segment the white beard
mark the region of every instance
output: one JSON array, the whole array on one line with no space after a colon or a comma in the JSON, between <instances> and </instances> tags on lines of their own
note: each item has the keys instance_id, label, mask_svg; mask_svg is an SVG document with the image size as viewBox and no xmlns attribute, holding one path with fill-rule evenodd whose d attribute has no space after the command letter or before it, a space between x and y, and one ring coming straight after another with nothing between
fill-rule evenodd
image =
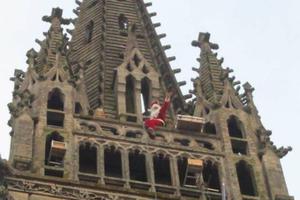
<instances>
[{"instance_id":1,"label":"white beard","mask_svg":"<svg viewBox=\"0 0 300 200\"><path fill-rule=\"evenodd\" d=\"M150 109L150 117L151 119L156 118L158 117L161 107L160 105L156 104L154 104Z\"/></svg>"}]
</instances>

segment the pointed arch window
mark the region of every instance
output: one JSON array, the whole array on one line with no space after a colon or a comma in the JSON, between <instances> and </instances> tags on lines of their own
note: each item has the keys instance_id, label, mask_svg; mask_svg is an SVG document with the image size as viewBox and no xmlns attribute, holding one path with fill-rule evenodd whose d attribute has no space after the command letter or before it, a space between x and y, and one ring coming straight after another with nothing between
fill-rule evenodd
<instances>
[{"instance_id":1,"label":"pointed arch window","mask_svg":"<svg viewBox=\"0 0 300 200\"><path fill-rule=\"evenodd\" d=\"M94 23L92 20L86 25L85 32L85 36L84 34L85 38L85 41L88 43L90 43L92 39L93 35L94 27Z\"/></svg>"},{"instance_id":2,"label":"pointed arch window","mask_svg":"<svg viewBox=\"0 0 300 200\"><path fill-rule=\"evenodd\" d=\"M52 126L59 127L63 127L64 125L64 98L65 98L63 93L57 88L56 88L49 92L48 96L47 109L48 109L47 114L47 125Z\"/></svg>"},{"instance_id":3,"label":"pointed arch window","mask_svg":"<svg viewBox=\"0 0 300 200\"><path fill-rule=\"evenodd\" d=\"M120 14L118 18L119 24L119 28L121 31L125 31L129 29L128 28L129 23L128 19L124 14Z\"/></svg>"},{"instance_id":4,"label":"pointed arch window","mask_svg":"<svg viewBox=\"0 0 300 200\"><path fill-rule=\"evenodd\" d=\"M135 89L135 80L131 75L126 78L126 90L125 94L126 98L126 112L129 113L136 113L136 106Z\"/></svg>"},{"instance_id":5,"label":"pointed arch window","mask_svg":"<svg viewBox=\"0 0 300 200\"><path fill-rule=\"evenodd\" d=\"M243 135L244 128L242 122L235 116L229 116L231 117L227 120L227 124L230 137L240 138L244 138L244 133Z\"/></svg>"},{"instance_id":6,"label":"pointed arch window","mask_svg":"<svg viewBox=\"0 0 300 200\"><path fill-rule=\"evenodd\" d=\"M81 144L79 148L79 171L84 173L97 174L97 149L96 147L91 145L91 143L83 143L85 144Z\"/></svg>"},{"instance_id":7,"label":"pointed arch window","mask_svg":"<svg viewBox=\"0 0 300 200\"><path fill-rule=\"evenodd\" d=\"M83 109L82 108L81 104L78 102L76 102L75 105L75 114L82 114Z\"/></svg>"},{"instance_id":8,"label":"pointed arch window","mask_svg":"<svg viewBox=\"0 0 300 200\"><path fill-rule=\"evenodd\" d=\"M105 176L121 178L123 177L122 171L122 167L121 152L118 150L113 146L110 147L105 149L104 154L105 172Z\"/></svg>"},{"instance_id":9,"label":"pointed arch window","mask_svg":"<svg viewBox=\"0 0 300 200\"><path fill-rule=\"evenodd\" d=\"M186 174L187 166L187 158L185 157L181 157L177 159L177 165L180 184L182 186L184 186L184 182ZM197 184L194 182L192 183L190 182L185 183L189 185L193 185Z\"/></svg>"},{"instance_id":10,"label":"pointed arch window","mask_svg":"<svg viewBox=\"0 0 300 200\"><path fill-rule=\"evenodd\" d=\"M56 88L52 90L48 95L48 101L47 105L48 109L57 110L63 111L64 109L64 94L59 90L61 89Z\"/></svg>"},{"instance_id":11,"label":"pointed arch window","mask_svg":"<svg viewBox=\"0 0 300 200\"><path fill-rule=\"evenodd\" d=\"M154 170L155 178L155 183L159 184L170 185L171 185L171 180L170 165L170 161L169 157L162 154L160 154L153 157Z\"/></svg>"},{"instance_id":12,"label":"pointed arch window","mask_svg":"<svg viewBox=\"0 0 300 200\"><path fill-rule=\"evenodd\" d=\"M148 112L147 111L147 110L149 106L150 102L151 94L150 89L151 91L151 81L146 77L142 79L141 84L141 99L142 113Z\"/></svg>"},{"instance_id":13,"label":"pointed arch window","mask_svg":"<svg viewBox=\"0 0 300 200\"><path fill-rule=\"evenodd\" d=\"M227 121L228 128L229 134L231 138L231 142L232 150L233 153L239 155L247 155L248 153L248 145L247 141L244 136L244 127L241 121L235 116L230 116L230 117Z\"/></svg>"},{"instance_id":14,"label":"pointed arch window","mask_svg":"<svg viewBox=\"0 0 300 200\"><path fill-rule=\"evenodd\" d=\"M203 169L203 180L206 187L216 192L220 192L220 183L219 172L218 165L213 163L214 162L207 160L209 161L205 161Z\"/></svg>"},{"instance_id":15,"label":"pointed arch window","mask_svg":"<svg viewBox=\"0 0 300 200\"><path fill-rule=\"evenodd\" d=\"M135 180L145 182L147 181L146 164L146 159L144 154L137 150L136 150L129 153L129 162L130 178L131 180Z\"/></svg>"},{"instance_id":16,"label":"pointed arch window","mask_svg":"<svg viewBox=\"0 0 300 200\"><path fill-rule=\"evenodd\" d=\"M62 166L63 164L63 162L65 150L64 148L56 148L55 144L56 145L60 145L60 147L63 147L64 145L64 137L59 134L57 131L51 133L46 136L45 149L45 165L56 166Z\"/></svg>"},{"instance_id":17,"label":"pointed arch window","mask_svg":"<svg viewBox=\"0 0 300 200\"><path fill-rule=\"evenodd\" d=\"M254 175L253 170L251 165L244 161L241 161L236 164L236 170L239 183L240 191L242 195L257 196L257 192Z\"/></svg>"},{"instance_id":18,"label":"pointed arch window","mask_svg":"<svg viewBox=\"0 0 300 200\"><path fill-rule=\"evenodd\" d=\"M214 123L208 122L204 124L203 132L209 134L216 135L216 128Z\"/></svg>"}]
</instances>

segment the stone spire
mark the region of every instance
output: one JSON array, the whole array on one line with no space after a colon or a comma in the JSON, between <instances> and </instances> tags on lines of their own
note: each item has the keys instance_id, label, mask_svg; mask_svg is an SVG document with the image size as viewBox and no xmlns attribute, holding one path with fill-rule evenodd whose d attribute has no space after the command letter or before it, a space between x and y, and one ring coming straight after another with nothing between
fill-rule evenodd
<instances>
[{"instance_id":1,"label":"stone spire","mask_svg":"<svg viewBox=\"0 0 300 200\"><path fill-rule=\"evenodd\" d=\"M241 90L240 81L235 81L235 76L228 76L234 71L229 68L222 68L223 58L217 59L217 53L212 52L220 47L216 44L210 42L210 33L200 33L197 41L193 41L192 45L201 49L200 58L196 60L200 61L200 68L192 68L200 75L195 79L191 79L194 83L194 90L191 92L196 95L196 104L195 108L194 115L198 116L202 116L208 113L210 109L221 107L231 108L236 109L242 109L247 106L249 101L251 97L248 90L242 95L239 94L240 88ZM253 108L254 104L249 107Z\"/></svg>"},{"instance_id":2,"label":"stone spire","mask_svg":"<svg viewBox=\"0 0 300 200\"><path fill-rule=\"evenodd\" d=\"M72 31L72 38L70 47L71 51L71 62L83 63L86 68L84 76L86 84L88 98L92 109L102 107L110 118L117 118L117 112L116 95L113 89L114 79L116 68L122 64L126 51L124 54L124 47L130 48L134 47L129 45L138 45L139 49L149 64L154 67L158 71L161 78L161 92L160 99L162 99L166 90L172 86L175 92L173 106L175 111L182 111L185 107L185 100L183 95L181 94L180 87L186 84L185 82L177 82L173 71L170 66L170 62L176 58L174 57L167 58L165 50L170 49L169 45L163 46L159 40L167 35L163 34L157 34L155 28L161 25L159 23L153 24L150 18L156 15L155 13L148 13L147 7L152 5L139 0L135 1L110 1L106 0L100 1L90 1L85 0L76 3L80 6L74 12L78 17L75 22L75 27ZM131 37L132 28L134 29L136 35ZM130 36L128 41L128 35Z\"/></svg>"},{"instance_id":3,"label":"stone spire","mask_svg":"<svg viewBox=\"0 0 300 200\"><path fill-rule=\"evenodd\" d=\"M47 72L50 68L54 66L57 59L57 52L60 51L61 53L65 50L68 39L66 34L63 34L63 30L61 26L70 24L71 19L64 19L62 16L63 11L59 8L53 8L52 11L51 16L43 16L42 20L51 24L49 31L45 33L44 34L46 38L43 41L36 39L36 41L40 46L41 48L38 54L37 61L36 70L37 68L38 73L43 74Z\"/></svg>"},{"instance_id":4,"label":"stone spire","mask_svg":"<svg viewBox=\"0 0 300 200\"><path fill-rule=\"evenodd\" d=\"M222 69L221 65L224 60L218 60L216 54L214 54L212 50L216 50L220 47L218 45L210 42L210 33L200 33L197 41L192 41L192 45L201 49L200 59L197 60L200 62L200 69L195 69L199 74L199 79L198 83L202 91L203 97L210 102L216 104L220 101L223 91L224 82L221 79Z\"/></svg>"}]
</instances>

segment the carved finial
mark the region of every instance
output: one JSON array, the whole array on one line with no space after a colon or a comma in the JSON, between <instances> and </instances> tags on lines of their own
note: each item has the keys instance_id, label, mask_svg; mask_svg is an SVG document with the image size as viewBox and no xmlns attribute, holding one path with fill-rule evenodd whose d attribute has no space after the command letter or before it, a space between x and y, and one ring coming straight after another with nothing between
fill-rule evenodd
<instances>
[{"instance_id":1,"label":"carved finial","mask_svg":"<svg viewBox=\"0 0 300 200\"><path fill-rule=\"evenodd\" d=\"M43 21L52 23L52 20L55 18L59 19L60 23L64 25L69 25L71 21L70 19L66 19L62 18L63 10L57 7L58 8L54 8L53 7L51 16L44 16L42 19Z\"/></svg>"},{"instance_id":2,"label":"carved finial","mask_svg":"<svg viewBox=\"0 0 300 200\"><path fill-rule=\"evenodd\" d=\"M221 79L222 80L224 80L229 77L229 74L233 72L233 70L227 67L226 69L222 70Z\"/></svg>"},{"instance_id":3,"label":"carved finial","mask_svg":"<svg viewBox=\"0 0 300 200\"><path fill-rule=\"evenodd\" d=\"M214 50L217 50L219 48L218 44L212 43L208 40L210 40L210 33L206 33L200 32L199 35L198 41L194 41L192 42L192 46L193 46L201 48L202 52L211 52L212 48Z\"/></svg>"},{"instance_id":4,"label":"carved finial","mask_svg":"<svg viewBox=\"0 0 300 200\"><path fill-rule=\"evenodd\" d=\"M288 146L290 147L284 148L286 147L280 147L280 148L276 150L276 153L279 158L282 158L288 154L288 152L292 151L293 150L292 147Z\"/></svg>"},{"instance_id":5,"label":"carved finial","mask_svg":"<svg viewBox=\"0 0 300 200\"><path fill-rule=\"evenodd\" d=\"M254 89L255 90L251 85L249 82L246 82L243 86L244 89L246 93L253 93Z\"/></svg>"},{"instance_id":6,"label":"carved finial","mask_svg":"<svg viewBox=\"0 0 300 200\"><path fill-rule=\"evenodd\" d=\"M28 59L27 60L27 64L29 64L31 68L35 63L35 60L37 56L38 55L36 51L32 48L32 49L29 50L26 55Z\"/></svg>"}]
</instances>

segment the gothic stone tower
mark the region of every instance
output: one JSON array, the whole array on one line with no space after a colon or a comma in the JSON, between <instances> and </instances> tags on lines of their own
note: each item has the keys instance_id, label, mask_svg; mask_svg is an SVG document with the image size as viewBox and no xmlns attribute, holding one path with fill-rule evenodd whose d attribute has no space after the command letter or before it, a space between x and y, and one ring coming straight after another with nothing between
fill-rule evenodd
<instances>
[{"instance_id":1,"label":"gothic stone tower","mask_svg":"<svg viewBox=\"0 0 300 200\"><path fill-rule=\"evenodd\" d=\"M177 199L228 200L292 200L294 197L289 196L281 167L280 160L291 148L277 148L270 140L270 131L266 130L262 124L253 100L253 87L248 83L243 84L244 92L240 92L240 83L230 76L232 69L222 67L222 61L214 52L219 46L211 42L209 33L199 33L199 39L191 44L201 49L199 69L193 69L200 74L193 80L194 88L188 96L181 93L180 88L186 82L177 82L174 74L181 70L172 70L169 63L174 57L167 58L164 51L171 46L162 46L160 40L165 34L158 35L154 29L161 24L153 24L150 19L156 13L148 13L146 8L152 5L141 0L83 0L73 12L78 15L78 19L66 19L62 17L62 9L54 8L51 15L43 17L43 21L50 22L50 30L44 33L45 39L35 41L41 46L38 52L33 49L28 51L27 71L16 70L12 79L15 83L12 102L9 106L11 117L10 121L12 142L9 161L0 160L0 199L31 200L83 199L90 200L173 200ZM143 120L147 114L146 109L154 99L163 100L166 93L171 87L174 92L165 126L158 129L155 140L150 139L143 126ZM76 29L66 31L72 36L70 41L61 26L73 23ZM191 170L191 160L197 163L197 173Z\"/></svg>"}]
</instances>

